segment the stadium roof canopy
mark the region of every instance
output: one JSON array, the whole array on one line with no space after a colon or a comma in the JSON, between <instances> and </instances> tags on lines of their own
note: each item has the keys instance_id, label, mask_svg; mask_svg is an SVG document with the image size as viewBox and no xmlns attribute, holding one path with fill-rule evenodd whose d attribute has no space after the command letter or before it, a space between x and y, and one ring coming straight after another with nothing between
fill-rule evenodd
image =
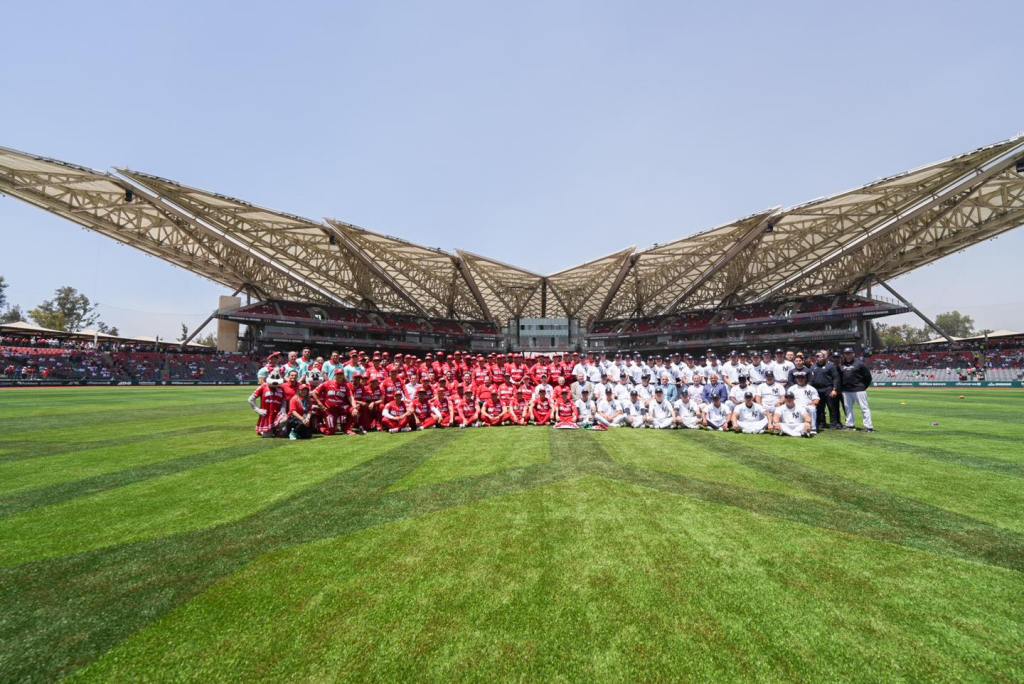
<instances>
[{"instance_id":1,"label":"stadium roof canopy","mask_svg":"<svg viewBox=\"0 0 1024 684\"><path fill-rule=\"evenodd\" d=\"M457 249L453 254L384 235L333 219L318 221L259 207L247 202L124 168L112 174L0 147L0 191L221 284L263 299L299 300L437 317L502 321L523 317L568 317L586 320L667 314L680 311L812 295L853 293L873 282L893 278L1024 224L1024 135L789 209L770 209L673 242L641 250L632 247L548 276Z\"/></svg>"}]
</instances>

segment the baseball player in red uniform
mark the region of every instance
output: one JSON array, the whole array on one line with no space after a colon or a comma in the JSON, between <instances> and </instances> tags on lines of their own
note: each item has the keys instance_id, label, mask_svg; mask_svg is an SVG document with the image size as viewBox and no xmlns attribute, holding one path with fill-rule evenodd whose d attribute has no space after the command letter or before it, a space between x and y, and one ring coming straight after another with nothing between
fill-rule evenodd
<instances>
[{"instance_id":1,"label":"baseball player in red uniform","mask_svg":"<svg viewBox=\"0 0 1024 684\"><path fill-rule=\"evenodd\" d=\"M324 420L320 431L326 435L333 435L342 432L346 434L355 434L355 417L357 413L350 385L344 379L344 372L343 368L337 368L333 379L327 381L318 386L314 392L315 399L324 407Z\"/></svg>"}]
</instances>

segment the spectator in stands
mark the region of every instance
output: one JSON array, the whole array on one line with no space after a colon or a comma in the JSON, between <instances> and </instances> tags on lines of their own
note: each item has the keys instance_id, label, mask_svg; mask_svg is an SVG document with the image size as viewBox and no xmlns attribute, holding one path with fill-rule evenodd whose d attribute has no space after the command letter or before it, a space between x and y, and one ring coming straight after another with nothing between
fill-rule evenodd
<instances>
[{"instance_id":1,"label":"spectator in stands","mask_svg":"<svg viewBox=\"0 0 1024 684\"><path fill-rule=\"evenodd\" d=\"M855 429L854 405L859 406L861 411L863 426L869 433L874 431L872 418L868 402L867 389L872 385L872 377L870 371L862 359L856 358L854 349L846 346L843 350L842 358L839 368L841 379L840 383L844 402L847 429Z\"/></svg>"}]
</instances>

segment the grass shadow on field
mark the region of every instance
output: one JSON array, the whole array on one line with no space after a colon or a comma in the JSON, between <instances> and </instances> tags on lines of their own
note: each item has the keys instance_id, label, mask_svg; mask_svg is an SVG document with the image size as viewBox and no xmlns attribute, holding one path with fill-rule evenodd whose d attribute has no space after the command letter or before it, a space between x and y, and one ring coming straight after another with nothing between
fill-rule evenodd
<instances>
[{"instance_id":1,"label":"grass shadow on field","mask_svg":"<svg viewBox=\"0 0 1024 684\"><path fill-rule=\"evenodd\" d=\"M1024 464L1011 461L965 454L960 452L929 446L928 447L908 442L887 438L885 442L885 450L892 452L904 453L928 460L936 461L978 470L984 470L1012 477L1024 478ZM964 431L942 433L944 438L969 439L978 435ZM1020 440L1009 437L995 436L986 436L987 440L1001 439L1009 443L1019 444Z\"/></svg>"},{"instance_id":2,"label":"grass shadow on field","mask_svg":"<svg viewBox=\"0 0 1024 684\"><path fill-rule=\"evenodd\" d=\"M387 488L416 469L440 447L459 437L460 432L435 432L382 454L241 521L195 532L89 552L73 556L34 562L0 571L0 681L53 680L86 665L109 648L263 554L293 545L363 529L408 515L408 505L394 499L389 505L380 501Z\"/></svg>"},{"instance_id":3,"label":"grass shadow on field","mask_svg":"<svg viewBox=\"0 0 1024 684\"><path fill-rule=\"evenodd\" d=\"M164 431L149 431L142 433L122 435L109 439L79 442L60 442L40 447L39 441L5 441L0 438L0 449L12 452L0 455L0 464L72 453L85 449L93 449L124 446L130 444L138 444L175 437L196 435L226 430L222 425L198 425L193 427L172 429Z\"/></svg>"},{"instance_id":4,"label":"grass shadow on field","mask_svg":"<svg viewBox=\"0 0 1024 684\"><path fill-rule=\"evenodd\" d=\"M176 459L131 467L122 470L78 480L68 481L6 495L0 495L0 519L41 507L57 504L77 498L129 485L149 479L175 474L198 467L249 456L285 446L287 442L280 440L261 440L256 442L201 453Z\"/></svg>"},{"instance_id":5,"label":"grass shadow on field","mask_svg":"<svg viewBox=\"0 0 1024 684\"><path fill-rule=\"evenodd\" d=\"M769 454L729 436L687 432L679 438L817 495L818 499L806 499L621 465L606 452L600 434L549 430L550 461L397 491L390 488L419 468L436 453L467 435L459 431L431 431L241 520L212 528L60 558L38 561L0 571L0 680L55 679L85 666L112 647L264 554L502 495L524 491L571 478L595 475L830 530L1024 571L1024 537L957 514L894 495ZM180 458L175 467L188 468ZM65 495L49 487L50 495Z\"/></svg>"},{"instance_id":6,"label":"grass shadow on field","mask_svg":"<svg viewBox=\"0 0 1024 684\"><path fill-rule=\"evenodd\" d=\"M953 556L1024 572L1024 536L1014 532L941 508L822 471L759 449L751 440L717 439L718 435L692 432L685 437L697 440L706 448L732 460L805 490L831 503L829 511L816 511L815 503L791 499L791 508L771 514L825 528L940 554ZM764 436L765 441L779 438ZM740 502L739 507L750 507Z\"/></svg>"}]
</instances>

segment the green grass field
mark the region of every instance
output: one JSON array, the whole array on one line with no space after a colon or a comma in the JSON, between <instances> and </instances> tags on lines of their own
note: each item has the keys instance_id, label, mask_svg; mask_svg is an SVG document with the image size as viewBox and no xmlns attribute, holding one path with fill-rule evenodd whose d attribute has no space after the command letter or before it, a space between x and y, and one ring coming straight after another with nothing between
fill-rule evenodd
<instances>
[{"instance_id":1,"label":"green grass field","mask_svg":"<svg viewBox=\"0 0 1024 684\"><path fill-rule=\"evenodd\" d=\"M829 433L812 440L670 431L561 432L539 427L340 437L307 441L257 440L245 388L27 389L0 392L0 682L74 677L84 680L564 679L957 680L1024 681L1024 392L990 391L886 390L871 394L878 433Z\"/></svg>"}]
</instances>

